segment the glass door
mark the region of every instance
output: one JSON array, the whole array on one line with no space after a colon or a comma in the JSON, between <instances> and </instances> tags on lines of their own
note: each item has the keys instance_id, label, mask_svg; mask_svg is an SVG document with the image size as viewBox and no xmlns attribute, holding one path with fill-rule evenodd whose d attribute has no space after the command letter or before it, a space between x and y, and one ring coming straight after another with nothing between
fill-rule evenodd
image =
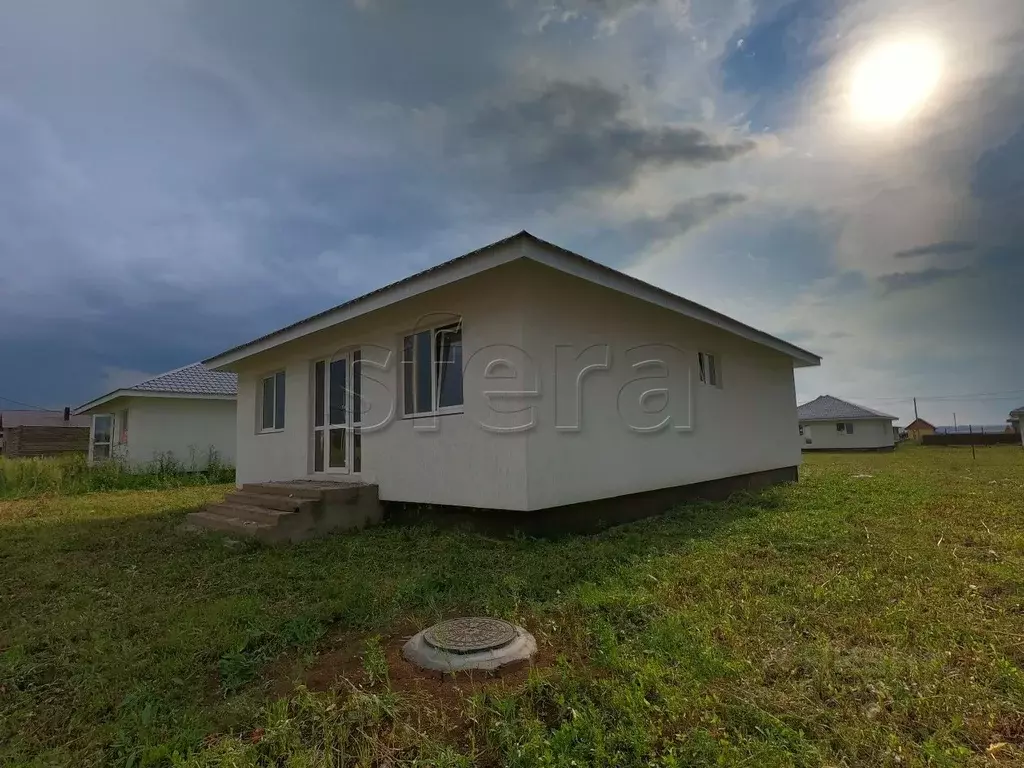
<instances>
[{"instance_id":1,"label":"glass door","mask_svg":"<svg viewBox=\"0 0 1024 768\"><path fill-rule=\"evenodd\" d=\"M314 472L350 472L351 441L350 396L348 384L349 376L350 356L346 354L327 360L317 361L314 365L314 405L313 434Z\"/></svg>"}]
</instances>

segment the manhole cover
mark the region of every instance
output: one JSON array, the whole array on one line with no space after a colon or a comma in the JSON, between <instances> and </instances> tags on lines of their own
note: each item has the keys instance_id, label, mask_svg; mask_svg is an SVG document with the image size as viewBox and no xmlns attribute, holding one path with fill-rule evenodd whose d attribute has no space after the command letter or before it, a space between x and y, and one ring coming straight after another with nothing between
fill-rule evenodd
<instances>
[{"instance_id":1,"label":"manhole cover","mask_svg":"<svg viewBox=\"0 0 1024 768\"><path fill-rule=\"evenodd\" d=\"M517 630L513 625L502 620L489 618L469 617L442 622L424 631L423 636L426 643L434 648L452 653L468 654L495 649L509 644L517 637Z\"/></svg>"}]
</instances>

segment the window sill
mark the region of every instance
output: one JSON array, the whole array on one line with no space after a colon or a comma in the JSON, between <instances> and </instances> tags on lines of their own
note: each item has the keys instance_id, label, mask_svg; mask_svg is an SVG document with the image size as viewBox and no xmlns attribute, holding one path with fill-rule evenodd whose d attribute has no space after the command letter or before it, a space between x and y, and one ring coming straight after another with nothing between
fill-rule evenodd
<instances>
[{"instance_id":1,"label":"window sill","mask_svg":"<svg viewBox=\"0 0 1024 768\"><path fill-rule=\"evenodd\" d=\"M400 420L417 420L445 416L464 414L464 407L459 407L416 414L411 414L400 417Z\"/></svg>"},{"instance_id":2,"label":"window sill","mask_svg":"<svg viewBox=\"0 0 1024 768\"><path fill-rule=\"evenodd\" d=\"M279 428L277 429L270 429L260 430L255 434L259 435L272 434L282 433L285 431L284 428Z\"/></svg>"}]
</instances>

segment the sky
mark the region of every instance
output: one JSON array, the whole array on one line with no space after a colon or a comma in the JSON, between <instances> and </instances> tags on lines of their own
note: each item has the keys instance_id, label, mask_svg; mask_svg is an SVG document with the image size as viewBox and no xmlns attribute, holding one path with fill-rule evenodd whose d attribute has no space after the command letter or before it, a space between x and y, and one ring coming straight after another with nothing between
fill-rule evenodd
<instances>
[{"instance_id":1,"label":"sky","mask_svg":"<svg viewBox=\"0 0 1024 768\"><path fill-rule=\"evenodd\" d=\"M217 0L92 0L88 3L36 0L0 6L0 398L0 407L77 405L108 391L213 354L522 229L727 314L822 355L822 367L796 371L799 403L828 392L910 420L916 395L921 416L937 423L1001 423L1024 399L1024 6L1019 0L464 0Z\"/></svg>"}]
</instances>

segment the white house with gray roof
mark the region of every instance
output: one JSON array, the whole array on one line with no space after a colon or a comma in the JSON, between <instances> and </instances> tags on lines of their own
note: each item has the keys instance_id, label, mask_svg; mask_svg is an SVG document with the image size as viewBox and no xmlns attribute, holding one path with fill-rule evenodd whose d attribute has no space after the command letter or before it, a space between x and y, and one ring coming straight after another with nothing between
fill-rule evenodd
<instances>
[{"instance_id":1,"label":"white house with gray roof","mask_svg":"<svg viewBox=\"0 0 1024 768\"><path fill-rule=\"evenodd\" d=\"M201 363L195 363L163 374L130 387L114 390L77 408L74 413L91 415L89 461L101 461L115 456L135 467L170 458L189 469L204 469L213 457L222 463L233 465L235 460L237 376L233 373L210 370Z\"/></svg>"},{"instance_id":2,"label":"white house with gray roof","mask_svg":"<svg viewBox=\"0 0 1024 768\"><path fill-rule=\"evenodd\" d=\"M798 407L799 431L805 451L820 450L836 451L843 450L892 450L894 446L893 422L897 418L826 394Z\"/></svg>"},{"instance_id":3,"label":"white house with gray roof","mask_svg":"<svg viewBox=\"0 0 1024 768\"><path fill-rule=\"evenodd\" d=\"M237 483L242 484L315 480L372 483L383 501L527 512L718 481L728 489L795 479L800 459L793 368L819 365L820 357L736 320L522 232L203 361L214 370L238 372Z\"/></svg>"}]
</instances>

